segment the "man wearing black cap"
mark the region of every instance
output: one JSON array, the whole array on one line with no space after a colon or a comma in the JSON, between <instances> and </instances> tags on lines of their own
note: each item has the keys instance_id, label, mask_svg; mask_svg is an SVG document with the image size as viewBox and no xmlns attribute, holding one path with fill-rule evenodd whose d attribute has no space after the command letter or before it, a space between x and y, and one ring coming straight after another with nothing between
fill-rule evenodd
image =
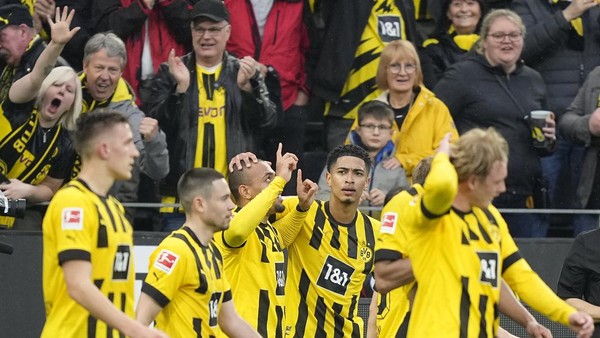
<instances>
[{"instance_id":1,"label":"man wearing black cap","mask_svg":"<svg viewBox=\"0 0 600 338\"><path fill-rule=\"evenodd\" d=\"M161 192L164 197L163 202L168 203L175 202L177 180L185 170L195 167L211 167L227 176L229 159L237 154L248 151L256 152L255 140L258 132L273 128L277 121L275 104L270 100L265 84L257 69L258 64L251 56L237 59L225 52L225 47L231 32L230 15L221 0L202 0L195 4L191 14L191 29L193 52L178 58L172 50L168 62L161 65L152 88L152 94L147 106L151 116L157 118L161 127L167 135L167 140L170 156L170 172L161 186ZM175 230L182 224L185 216L181 213L165 214L163 230Z\"/></svg>"},{"instance_id":2,"label":"man wearing black cap","mask_svg":"<svg viewBox=\"0 0 600 338\"><path fill-rule=\"evenodd\" d=\"M30 72L33 68L36 61L46 45L40 37L34 30L32 17L25 6L18 4L5 5L0 7L0 103L3 103L7 97L10 87L12 83ZM5 122L3 116L5 104L0 105L0 123ZM33 100L28 106L23 108L30 111L33 106Z\"/></svg>"}]
</instances>

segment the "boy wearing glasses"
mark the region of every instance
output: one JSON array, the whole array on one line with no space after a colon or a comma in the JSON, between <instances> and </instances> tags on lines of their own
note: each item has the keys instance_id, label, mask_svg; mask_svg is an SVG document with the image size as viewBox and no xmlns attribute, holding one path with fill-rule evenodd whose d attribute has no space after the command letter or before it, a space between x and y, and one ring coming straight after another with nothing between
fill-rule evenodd
<instances>
[{"instance_id":1,"label":"boy wearing glasses","mask_svg":"<svg viewBox=\"0 0 600 338\"><path fill-rule=\"evenodd\" d=\"M393 169L384 169L383 164L384 160L395 154L395 146L392 141L394 114L391 108L386 103L374 100L365 103L358 109L358 126L349 134L349 143L365 148L372 160L372 169L370 173L371 179L361 198L361 206L370 206L377 207L382 206L387 193L392 190L409 185L404 169L400 167ZM321 200L327 200L330 194L330 188L326 183L326 177L327 168L324 168L318 184L319 188L316 199ZM376 216L371 212L372 217L379 217L378 212Z\"/></svg>"}]
</instances>

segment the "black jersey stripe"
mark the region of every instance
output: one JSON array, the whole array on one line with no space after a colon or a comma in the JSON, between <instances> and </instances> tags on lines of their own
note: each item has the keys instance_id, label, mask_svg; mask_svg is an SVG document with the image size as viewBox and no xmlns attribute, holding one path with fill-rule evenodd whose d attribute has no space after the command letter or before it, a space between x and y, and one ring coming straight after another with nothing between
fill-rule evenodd
<instances>
[{"instance_id":1,"label":"black jersey stripe","mask_svg":"<svg viewBox=\"0 0 600 338\"><path fill-rule=\"evenodd\" d=\"M330 220L330 224L333 232L331 237L330 244L331 248L339 250L341 248L340 237L340 233L339 224L331 219Z\"/></svg>"},{"instance_id":2,"label":"black jersey stripe","mask_svg":"<svg viewBox=\"0 0 600 338\"><path fill-rule=\"evenodd\" d=\"M480 323L480 329L479 336L480 338L484 338L488 337L487 332L486 310L487 310L488 296L484 295L480 295L479 303Z\"/></svg>"},{"instance_id":3,"label":"black jersey stripe","mask_svg":"<svg viewBox=\"0 0 600 338\"><path fill-rule=\"evenodd\" d=\"M215 273L215 277L219 279L221 278L221 274L219 262L219 259L215 253L215 252L219 252L217 248L215 247L213 242L211 241L209 248L213 269Z\"/></svg>"},{"instance_id":4,"label":"black jersey stripe","mask_svg":"<svg viewBox=\"0 0 600 338\"><path fill-rule=\"evenodd\" d=\"M259 242L261 246L261 262L264 263L269 263L269 260L267 254L267 248L265 242L265 234L262 229L261 230L259 226L255 229L255 233L256 233L259 240Z\"/></svg>"},{"instance_id":5,"label":"black jersey stripe","mask_svg":"<svg viewBox=\"0 0 600 338\"><path fill-rule=\"evenodd\" d=\"M214 123L207 122L203 124L203 138L202 161L202 167L214 168L215 164L215 136Z\"/></svg>"},{"instance_id":6,"label":"black jersey stripe","mask_svg":"<svg viewBox=\"0 0 600 338\"><path fill-rule=\"evenodd\" d=\"M153 286L149 284L144 281L142 285L141 292L146 294L147 295L163 308L168 305L170 301L168 297L164 295L161 291L157 289Z\"/></svg>"},{"instance_id":7,"label":"black jersey stripe","mask_svg":"<svg viewBox=\"0 0 600 338\"><path fill-rule=\"evenodd\" d=\"M259 293L258 307L257 328L258 333L263 337L268 337L268 329L267 325L270 306L270 302L268 290L260 290Z\"/></svg>"},{"instance_id":8,"label":"black jersey stripe","mask_svg":"<svg viewBox=\"0 0 600 338\"><path fill-rule=\"evenodd\" d=\"M358 297L357 295L353 295L348 313L348 319L353 322L352 327L352 331L351 338L360 338L360 329L359 325L355 322L354 321L354 316L355 309L358 303Z\"/></svg>"},{"instance_id":9,"label":"black jersey stripe","mask_svg":"<svg viewBox=\"0 0 600 338\"><path fill-rule=\"evenodd\" d=\"M503 260L503 262L502 273L503 273L511 266L515 263L522 258L519 251L516 251Z\"/></svg>"},{"instance_id":10,"label":"black jersey stripe","mask_svg":"<svg viewBox=\"0 0 600 338\"><path fill-rule=\"evenodd\" d=\"M326 222L324 213L322 207L318 207L314 220L314 225L312 233L310 240L310 245L317 250L319 250L322 241L323 235L323 230Z\"/></svg>"},{"instance_id":11,"label":"black jersey stripe","mask_svg":"<svg viewBox=\"0 0 600 338\"><path fill-rule=\"evenodd\" d=\"M295 338L304 338L304 334L306 327L308 316L308 307L306 302L308 294L310 283L309 277L303 269L300 278L299 285L300 301L298 309L298 316L297 321L295 325Z\"/></svg>"},{"instance_id":12,"label":"black jersey stripe","mask_svg":"<svg viewBox=\"0 0 600 338\"><path fill-rule=\"evenodd\" d=\"M357 257L357 253L358 249L357 248L358 244L357 227L357 216L355 216L353 223L347 227L348 238L347 239L347 254L349 258L356 259ZM366 223L366 216L362 215L365 221Z\"/></svg>"},{"instance_id":13,"label":"black jersey stripe","mask_svg":"<svg viewBox=\"0 0 600 338\"><path fill-rule=\"evenodd\" d=\"M89 315L87 321L88 330L87 331L87 337L90 338L96 338L97 322L97 320L95 316ZM104 280L102 279L96 279L98 280L94 280L94 285L99 289L101 289Z\"/></svg>"},{"instance_id":14,"label":"black jersey stripe","mask_svg":"<svg viewBox=\"0 0 600 338\"><path fill-rule=\"evenodd\" d=\"M205 294L208 288L206 276L204 275L201 262L196 251L186 236L182 234L175 233L172 237L182 240L186 244L191 251L194 256L197 268L197 271L200 278L199 285L195 291L201 294Z\"/></svg>"},{"instance_id":15,"label":"black jersey stripe","mask_svg":"<svg viewBox=\"0 0 600 338\"><path fill-rule=\"evenodd\" d=\"M192 321L193 328L197 335L197 338L201 338L202 336L202 319L200 318L193 318Z\"/></svg>"},{"instance_id":16,"label":"black jersey stripe","mask_svg":"<svg viewBox=\"0 0 600 338\"><path fill-rule=\"evenodd\" d=\"M377 262L389 260L390 261L394 261L400 259L402 259L403 255L401 252L393 250L387 249L380 249L375 252L375 263Z\"/></svg>"},{"instance_id":17,"label":"black jersey stripe","mask_svg":"<svg viewBox=\"0 0 600 338\"><path fill-rule=\"evenodd\" d=\"M110 224L111 224L114 231L114 232L118 232L115 220L111 209L107 202L106 198L99 197L104 207L106 212L108 215ZM99 217L101 215L99 211Z\"/></svg>"},{"instance_id":18,"label":"black jersey stripe","mask_svg":"<svg viewBox=\"0 0 600 338\"><path fill-rule=\"evenodd\" d=\"M491 244L492 242L490 235L487 232L479 220L478 218L477 221L477 222L479 230L483 238L486 243Z\"/></svg>"},{"instance_id":19,"label":"black jersey stripe","mask_svg":"<svg viewBox=\"0 0 600 338\"><path fill-rule=\"evenodd\" d=\"M283 324L284 310L282 306L276 305L275 310L277 318L276 331L275 338L283 338Z\"/></svg>"},{"instance_id":20,"label":"black jersey stripe","mask_svg":"<svg viewBox=\"0 0 600 338\"><path fill-rule=\"evenodd\" d=\"M461 276L461 280L462 288L461 292L460 313L460 338L468 338L468 331L470 302L469 293L468 287L469 281L468 277Z\"/></svg>"},{"instance_id":21,"label":"black jersey stripe","mask_svg":"<svg viewBox=\"0 0 600 338\"><path fill-rule=\"evenodd\" d=\"M341 313L343 309L343 305L338 303L334 303L332 307L332 309L334 313L334 338L343 338L344 336L344 325L345 321Z\"/></svg>"},{"instance_id":22,"label":"black jersey stripe","mask_svg":"<svg viewBox=\"0 0 600 338\"><path fill-rule=\"evenodd\" d=\"M316 301L314 316L315 316L317 323L315 330L315 337L325 337L327 336L325 328L326 320L327 307L325 303L323 298L319 296Z\"/></svg>"},{"instance_id":23,"label":"black jersey stripe","mask_svg":"<svg viewBox=\"0 0 600 338\"><path fill-rule=\"evenodd\" d=\"M370 218L363 214L364 224L364 231L366 239L366 246L370 249L371 254L375 252L375 236L372 223ZM368 261L365 265L364 273L367 274L371 272L373 268L374 260L373 254L372 254Z\"/></svg>"}]
</instances>

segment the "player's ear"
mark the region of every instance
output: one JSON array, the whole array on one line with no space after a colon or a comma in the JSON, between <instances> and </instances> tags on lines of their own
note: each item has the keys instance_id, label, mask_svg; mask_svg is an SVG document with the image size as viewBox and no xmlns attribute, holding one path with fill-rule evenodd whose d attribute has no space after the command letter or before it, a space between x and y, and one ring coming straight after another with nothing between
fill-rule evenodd
<instances>
[{"instance_id":1,"label":"player's ear","mask_svg":"<svg viewBox=\"0 0 600 338\"><path fill-rule=\"evenodd\" d=\"M245 199L248 200L252 199L249 186L245 185L241 184L243 185L239 185L238 190L239 196L240 196Z\"/></svg>"},{"instance_id":2,"label":"player's ear","mask_svg":"<svg viewBox=\"0 0 600 338\"><path fill-rule=\"evenodd\" d=\"M329 171L326 171L326 181L327 185L331 188L331 175Z\"/></svg>"},{"instance_id":3,"label":"player's ear","mask_svg":"<svg viewBox=\"0 0 600 338\"><path fill-rule=\"evenodd\" d=\"M109 156L110 152L110 150L107 143L103 142L101 142L96 145L96 149L95 150L98 157L103 160L107 160Z\"/></svg>"},{"instance_id":4,"label":"player's ear","mask_svg":"<svg viewBox=\"0 0 600 338\"><path fill-rule=\"evenodd\" d=\"M196 196L192 201L192 209L202 213L206 212L206 201L200 196Z\"/></svg>"}]
</instances>

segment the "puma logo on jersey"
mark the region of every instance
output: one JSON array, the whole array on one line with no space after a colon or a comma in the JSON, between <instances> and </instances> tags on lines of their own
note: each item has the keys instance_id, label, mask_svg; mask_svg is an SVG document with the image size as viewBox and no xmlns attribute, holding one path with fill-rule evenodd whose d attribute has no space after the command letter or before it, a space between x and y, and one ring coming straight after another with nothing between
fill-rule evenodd
<instances>
[{"instance_id":1,"label":"puma logo on jersey","mask_svg":"<svg viewBox=\"0 0 600 338\"><path fill-rule=\"evenodd\" d=\"M62 217L61 224L62 230L83 230L83 208L64 208L62 211Z\"/></svg>"},{"instance_id":2,"label":"puma logo on jersey","mask_svg":"<svg viewBox=\"0 0 600 338\"><path fill-rule=\"evenodd\" d=\"M165 249L163 249L160 253L155 261L154 266L158 269L165 272L165 273L170 274L175 267L177 263L179 256Z\"/></svg>"}]
</instances>

